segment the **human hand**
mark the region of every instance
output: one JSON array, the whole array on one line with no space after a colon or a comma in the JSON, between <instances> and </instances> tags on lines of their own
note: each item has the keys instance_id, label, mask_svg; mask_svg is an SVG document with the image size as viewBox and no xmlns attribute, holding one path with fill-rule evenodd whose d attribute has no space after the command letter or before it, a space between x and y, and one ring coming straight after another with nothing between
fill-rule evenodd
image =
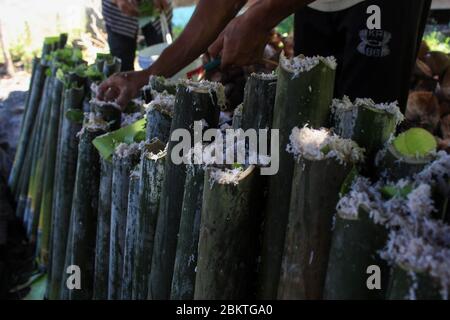
<instances>
[{"instance_id":1,"label":"human hand","mask_svg":"<svg viewBox=\"0 0 450 320\"><path fill-rule=\"evenodd\" d=\"M101 83L98 89L97 94L97 98L100 100L108 101L113 101L120 105L123 108L125 108L129 101L136 97L141 87L143 87L148 81L148 74L143 71L131 71L129 72L125 72L117 73L113 75Z\"/></svg>"},{"instance_id":2,"label":"human hand","mask_svg":"<svg viewBox=\"0 0 450 320\"><path fill-rule=\"evenodd\" d=\"M134 17L138 16L138 5L136 0L115 0L115 2L117 6L121 12L128 16Z\"/></svg>"},{"instance_id":3,"label":"human hand","mask_svg":"<svg viewBox=\"0 0 450 320\"><path fill-rule=\"evenodd\" d=\"M221 56L222 63L221 67L225 68L232 65L239 66L244 66L259 62L262 58L265 46L269 39L270 35L270 30L265 30L258 21L258 24L244 14L233 19L222 32L213 44L208 49L210 56L215 57Z\"/></svg>"}]
</instances>

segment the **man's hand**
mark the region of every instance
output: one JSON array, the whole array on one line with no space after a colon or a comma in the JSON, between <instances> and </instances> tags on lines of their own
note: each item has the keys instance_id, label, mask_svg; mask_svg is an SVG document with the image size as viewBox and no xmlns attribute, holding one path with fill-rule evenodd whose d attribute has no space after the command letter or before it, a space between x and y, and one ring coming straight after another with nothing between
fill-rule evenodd
<instances>
[{"instance_id":1,"label":"man's hand","mask_svg":"<svg viewBox=\"0 0 450 320\"><path fill-rule=\"evenodd\" d=\"M161 11L165 11L169 9L170 7L169 1L167 0L153 0L154 7Z\"/></svg>"},{"instance_id":2,"label":"man's hand","mask_svg":"<svg viewBox=\"0 0 450 320\"><path fill-rule=\"evenodd\" d=\"M126 15L131 17L135 17L139 15L138 10L138 5L136 0L113 0L116 4L120 11Z\"/></svg>"},{"instance_id":3,"label":"man's hand","mask_svg":"<svg viewBox=\"0 0 450 320\"><path fill-rule=\"evenodd\" d=\"M270 36L270 29L267 29L258 27L261 23L255 23L244 14L235 18L231 21L213 44L208 49L209 54L213 57L221 56L222 68L225 68L232 65L239 66L244 66L259 62L262 58L265 46L269 40Z\"/></svg>"},{"instance_id":4,"label":"man's hand","mask_svg":"<svg viewBox=\"0 0 450 320\"><path fill-rule=\"evenodd\" d=\"M101 84L98 89L97 96L99 100L109 101L113 101L120 105L123 108L125 108L129 101L136 97L141 87L148 83L148 74L142 71L136 72L124 72L118 73L113 75L103 82Z\"/></svg>"}]
</instances>

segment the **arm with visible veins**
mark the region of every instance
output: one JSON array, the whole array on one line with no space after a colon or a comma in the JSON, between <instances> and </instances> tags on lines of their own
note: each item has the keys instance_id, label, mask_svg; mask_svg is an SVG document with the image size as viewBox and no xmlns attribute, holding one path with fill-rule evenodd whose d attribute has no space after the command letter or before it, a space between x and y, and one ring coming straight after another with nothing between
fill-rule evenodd
<instances>
[{"instance_id":1,"label":"arm with visible veins","mask_svg":"<svg viewBox=\"0 0 450 320\"><path fill-rule=\"evenodd\" d=\"M285 18L313 0L258 0L242 15L235 17L248 0L200 0L192 17L181 35L175 40L173 44L166 48L155 63L148 69L136 72L118 73L109 78L100 85L97 96L100 100L115 101L122 106L126 105L148 81L149 75L157 75L169 77L175 74L207 50L214 56L222 55L222 67L233 64L238 65L245 65L256 61L261 57L271 29Z\"/></svg>"}]
</instances>

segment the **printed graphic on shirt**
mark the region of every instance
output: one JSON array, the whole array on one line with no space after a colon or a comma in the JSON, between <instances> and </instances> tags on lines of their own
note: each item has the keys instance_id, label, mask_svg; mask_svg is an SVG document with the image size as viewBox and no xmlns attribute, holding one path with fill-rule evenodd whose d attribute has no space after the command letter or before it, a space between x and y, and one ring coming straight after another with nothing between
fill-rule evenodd
<instances>
[{"instance_id":1,"label":"printed graphic on shirt","mask_svg":"<svg viewBox=\"0 0 450 320\"><path fill-rule=\"evenodd\" d=\"M370 30L364 29L359 32L359 36L361 41L357 48L358 52L365 56L377 58L381 58L390 55L391 51L389 45L392 35L390 32L384 30L376 29Z\"/></svg>"}]
</instances>

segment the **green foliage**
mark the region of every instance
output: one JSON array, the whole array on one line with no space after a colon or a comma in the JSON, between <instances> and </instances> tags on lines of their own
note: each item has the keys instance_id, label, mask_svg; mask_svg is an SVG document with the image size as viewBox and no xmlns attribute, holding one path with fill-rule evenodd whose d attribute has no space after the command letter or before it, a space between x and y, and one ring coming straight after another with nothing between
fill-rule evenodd
<instances>
[{"instance_id":1,"label":"green foliage","mask_svg":"<svg viewBox=\"0 0 450 320\"><path fill-rule=\"evenodd\" d=\"M425 35L423 39L427 44L430 48L431 51L440 51L445 53L450 54L450 37L445 36L444 34L438 31L434 31Z\"/></svg>"}]
</instances>

